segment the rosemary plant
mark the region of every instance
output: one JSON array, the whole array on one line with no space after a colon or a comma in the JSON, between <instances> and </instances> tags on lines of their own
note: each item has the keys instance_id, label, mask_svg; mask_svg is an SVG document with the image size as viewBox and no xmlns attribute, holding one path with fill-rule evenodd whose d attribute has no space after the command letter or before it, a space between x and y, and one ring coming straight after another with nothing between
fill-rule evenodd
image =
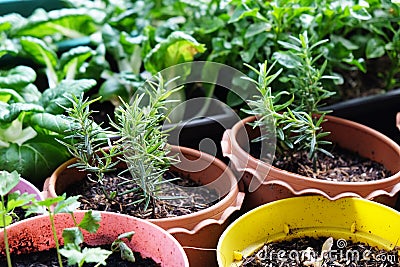
<instances>
[{"instance_id":1,"label":"rosemary plant","mask_svg":"<svg viewBox=\"0 0 400 267\"><path fill-rule=\"evenodd\" d=\"M276 61L268 69L267 62L259 65L259 69L246 65L259 76L257 81L247 77L246 78L255 84L260 94L255 99L248 102L250 110L245 110L248 114L257 116L258 118L253 124L253 126L262 128L264 134L254 141L261 141L266 139L270 139L271 127L275 127L277 142L277 146L276 150L278 154L288 150L304 150L308 151L308 156L314 163L314 170L316 167L317 154L320 152L332 157L334 156L323 147L331 143L323 139L330 133L323 131L321 125L328 111L320 111L321 102L334 94L322 87L321 79L333 79L334 77L322 75L327 62L323 64L321 69L316 69L313 64L323 55L320 53L314 57L314 51L318 46L327 40L322 40L311 45L306 31L297 38L292 36L293 43L283 42L278 42L283 46L289 50L284 53L282 52L275 54ZM289 85L287 90L283 90L276 93L272 91L270 85L273 80L277 78L282 71L282 68L272 74L271 73L274 67L277 62L294 71L286 78L280 80Z\"/></svg>"},{"instance_id":2,"label":"rosemary plant","mask_svg":"<svg viewBox=\"0 0 400 267\"><path fill-rule=\"evenodd\" d=\"M111 146L110 136L114 133L105 129L101 128L101 125L96 124L92 118L93 110L90 110L90 104L91 104L100 99L98 98L90 100L83 99L83 95L80 97L72 96L70 100L72 104L72 108L65 108L66 111L74 126L69 129L66 134L65 141L61 140L57 140L61 143L66 146L71 155L77 159L76 163L69 166L70 167L74 167L89 172L88 178L98 183L102 188L103 192L107 198L111 199L115 196L116 192L109 193L103 186L102 180L106 172L114 171L115 167L118 163L117 156L121 153L118 146ZM107 146L108 150L103 149ZM95 174L93 178L91 174Z\"/></svg>"},{"instance_id":3,"label":"rosemary plant","mask_svg":"<svg viewBox=\"0 0 400 267\"><path fill-rule=\"evenodd\" d=\"M163 175L168 169L175 158L170 155L170 150L167 144L167 134L162 128L162 124L167 118L166 104L172 101L167 98L181 87L174 90L168 90L167 87L173 80L165 83L161 75L156 77L156 81L148 81L143 93L136 95L131 104L122 101L122 105L118 107L115 114L116 122L112 122L112 126L116 128L121 138L117 142L122 146L124 153L124 159L128 166L132 179L127 179L121 184L128 183L134 183L140 187L124 192L125 195L134 191L142 197L131 204L138 204L144 201L144 211L146 211L151 207L154 216L157 201L164 199L170 199L170 197L162 196L160 192L160 185L171 180L162 180Z\"/></svg>"}]
</instances>

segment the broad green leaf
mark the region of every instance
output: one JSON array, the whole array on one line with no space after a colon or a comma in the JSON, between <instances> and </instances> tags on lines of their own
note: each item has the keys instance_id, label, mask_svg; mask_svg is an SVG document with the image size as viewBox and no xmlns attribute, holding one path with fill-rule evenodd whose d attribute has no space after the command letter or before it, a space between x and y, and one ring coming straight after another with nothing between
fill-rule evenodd
<instances>
[{"instance_id":1,"label":"broad green leaf","mask_svg":"<svg viewBox=\"0 0 400 267\"><path fill-rule=\"evenodd\" d=\"M108 78L101 86L98 93L98 94L102 96L102 101L106 101L111 100L117 97L121 97L124 101L128 101L129 95L129 94L124 84L121 83L120 79L119 79L115 77Z\"/></svg>"},{"instance_id":2,"label":"broad green leaf","mask_svg":"<svg viewBox=\"0 0 400 267\"><path fill-rule=\"evenodd\" d=\"M15 90L9 89L0 88L0 101L7 103L11 101L14 102L25 102L22 96L17 92Z\"/></svg>"},{"instance_id":3,"label":"broad green leaf","mask_svg":"<svg viewBox=\"0 0 400 267\"><path fill-rule=\"evenodd\" d=\"M257 50L257 47L253 45L251 45L249 49L241 51L240 50L240 55L243 61L247 63L248 62L250 62L253 58Z\"/></svg>"},{"instance_id":4,"label":"broad green leaf","mask_svg":"<svg viewBox=\"0 0 400 267\"><path fill-rule=\"evenodd\" d=\"M34 104L24 103L12 103L10 104L0 105L0 122L3 123L10 123L16 119L17 119L21 112L42 112L44 111L42 106Z\"/></svg>"},{"instance_id":5,"label":"broad green leaf","mask_svg":"<svg viewBox=\"0 0 400 267\"><path fill-rule=\"evenodd\" d=\"M98 229L100 226L99 222L101 221L101 216L100 212L89 210L91 211L86 212L83 219L82 220L79 224L78 226L83 229L91 233L95 233Z\"/></svg>"},{"instance_id":6,"label":"broad green leaf","mask_svg":"<svg viewBox=\"0 0 400 267\"><path fill-rule=\"evenodd\" d=\"M3 146L4 147L8 147L10 143L15 143L19 145L21 145L29 140L34 138L35 136L36 138L37 132L31 127L24 127L23 123L19 119L15 119L11 124L8 124L8 127L0 128L0 133L1 141L2 141L8 144Z\"/></svg>"},{"instance_id":7,"label":"broad green leaf","mask_svg":"<svg viewBox=\"0 0 400 267\"><path fill-rule=\"evenodd\" d=\"M129 35L129 34L125 32L121 32L120 35L120 42L124 50L127 54L131 54L134 52L135 48L141 45L147 38L146 36L141 35L133 37Z\"/></svg>"},{"instance_id":8,"label":"broad green leaf","mask_svg":"<svg viewBox=\"0 0 400 267\"><path fill-rule=\"evenodd\" d=\"M12 216L6 214L4 217L5 217L5 223L3 220L3 216L0 217L0 227L2 228L11 224L12 222ZM0 215L2 215L1 212Z\"/></svg>"},{"instance_id":9,"label":"broad green leaf","mask_svg":"<svg viewBox=\"0 0 400 267\"><path fill-rule=\"evenodd\" d=\"M210 34L224 27L225 26L225 22L221 18L213 16L211 17L204 17L201 22L201 27L197 27L196 31L201 33L202 34Z\"/></svg>"},{"instance_id":10,"label":"broad green leaf","mask_svg":"<svg viewBox=\"0 0 400 267\"><path fill-rule=\"evenodd\" d=\"M63 70L63 76L67 78L68 79L73 79L75 78L75 74L86 60L91 57L94 53L94 52L90 47L84 46L78 46L80 47L73 48L66 52L62 54L62 55L59 62L59 68Z\"/></svg>"},{"instance_id":11,"label":"broad green leaf","mask_svg":"<svg viewBox=\"0 0 400 267\"><path fill-rule=\"evenodd\" d=\"M368 59L378 58L384 55L385 53L385 43L382 39L378 38L373 38L369 39L366 46L366 50L365 52Z\"/></svg>"},{"instance_id":12,"label":"broad green leaf","mask_svg":"<svg viewBox=\"0 0 400 267\"><path fill-rule=\"evenodd\" d=\"M65 200L66 196L65 192L63 195L50 198L50 197L40 201L35 202L34 205L35 206L43 206L49 208L55 204L59 203L61 201Z\"/></svg>"},{"instance_id":13,"label":"broad green leaf","mask_svg":"<svg viewBox=\"0 0 400 267\"><path fill-rule=\"evenodd\" d=\"M127 232L119 235L117 239L119 239L120 240L125 238L129 240L130 242L135 233L134 231L129 231L131 232Z\"/></svg>"},{"instance_id":14,"label":"broad green leaf","mask_svg":"<svg viewBox=\"0 0 400 267\"><path fill-rule=\"evenodd\" d=\"M144 60L145 68L149 72L154 74L168 67L182 63L192 61L197 54L202 53L206 50L205 45L199 43L191 36L187 34L182 32L177 31L170 34L166 40L162 41L153 48L148 54Z\"/></svg>"},{"instance_id":15,"label":"broad green leaf","mask_svg":"<svg viewBox=\"0 0 400 267\"><path fill-rule=\"evenodd\" d=\"M124 260L131 262L135 262L136 260L134 256L133 252L125 243L121 242L119 244L120 254L121 252L121 258Z\"/></svg>"},{"instance_id":16,"label":"broad green leaf","mask_svg":"<svg viewBox=\"0 0 400 267\"><path fill-rule=\"evenodd\" d=\"M67 228L63 229L62 235L64 243L64 246L69 249L71 249L71 248L79 250L80 249L79 245L84 241L84 238L82 233L79 227L70 227L72 228Z\"/></svg>"},{"instance_id":17,"label":"broad green leaf","mask_svg":"<svg viewBox=\"0 0 400 267\"><path fill-rule=\"evenodd\" d=\"M366 21L371 19L373 17L369 13L366 8L357 6L354 6L351 10L350 8L350 13L353 17L357 19Z\"/></svg>"},{"instance_id":18,"label":"broad green leaf","mask_svg":"<svg viewBox=\"0 0 400 267\"><path fill-rule=\"evenodd\" d=\"M65 135L66 131L71 130L72 127L73 129L73 121L67 117L63 115L56 115L48 113L35 113L37 114L33 114L30 118L30 123L32 127L37 128L37 127L51 131L63 135Z\"/></svg>"},{"instance_id":19,"label":"broad green leaf","mask_svg":"<svg viewBox=\"0 0 400 267\"><path fill-rule=\"evenodd\" d=\"M10 171L15 170L28 180L35 183L42 183L48 177L49 177L56 168L71 157L65 147L57 142L53 136L46 136L38 134L39 135L20 146L12 143L8 148L0 148L0 154L2 155L2 159L0 162L0 169Z\"/></svg>"},{"instance_id":20,"label":"broad green leaf","mask_svg":"<svg viewBox=\"0 0 400 267\"><path fill-rule=\"evenodd\" d=\"M283 66L290 69L302 67L300 62L291 54L287 52L283 52L279 51L280 52L275 52L273 55L273 59Z\"/></svg>"},{"instance_id":21,"label":"broad green leaf","mask_svg":"<svg viewBox=\"0 0 400 267\"><path fill-rule=\"evenodd\" d=\"M249 17L256 17L259 11L259 9L258 8L250 9L246 9L243 5L239 5L234 11L228 23L233 23L238 21L244 18Z\"/></svg>"},{"instance_id":22,"label":"broad green leaf","mask_svg":"<svg viewBox=\"0 0 400 267\"><path fill-rule=\"evenodd\" d=\"M74 266L78 264L78 266L82 266L80 265L79 265L83 260L85 255L78 250L72 249L67 249L63 248L61 249L60 250L60 254L68 259L68 265L70 266Z\"/></svg>"},{"instance_id":23,"label":"broad green leaf","mask_svg":"<svg viewBox=\"0 0 400 267\"><path fill-rule=\"evenodd\" d=\"M28 54L37 62L47 67L48 68L50 67L55 68L57 64L58 59L56 54L54 50L48 46L45 42L40 39L28 36L23 36L25 37L21 37L20 41L22 49Z\"/></svg>"},{"instance_id":24,"label":"broad green leaf","mask_svg":"<svg viewBox=\"0 0 400 267\"><path fill-rule=\"evenodd\" d=\"M245 38L249 38L259 34L264 33L271 30L272 25L270 23L262 22L258 22L260 23L255 23L250 25L246 31L245 36Z\"/></svg>"},{"instance_id":25,"label":"broad green leaf","mask_svg":"<svg viewBox=\"0 0 400 267\"><path fill-rule=\"evenodd\" d=\"M21 194L19 191L15 191L17 192L9 193L7 196L8 201L7 202L7 210L10 211L18 207L21 207L27 205L35 199L35 195L33 194L25 193Z\"/></svg>"},{"instance_id":26,"label":"broad green leaf","mask_svg":"<svg viewBox=\"0 0 400 267\"><path fill-rule=\"evenodd\" d=\"M79 208L80 204L80 203L78 200L80 196L78 195L76 196L72 196L58 202L54 208L54 212L55 214L62 213L72 213Z\"/></svg>"},{"instance_id":27,"label":"broad green leaf","mask_svg":"<svg viewBox=\"0 0 400 267\"><path fill-rule=\"evenodd\" d=\"M112 26L116 28L131 29L135 26L137 20L138 12L140 12L140 10L129 9L119 14L114 16L110 18L109 22Z\"/></svg>"},{"instance_id":28,"label":"broad green leaf","mask_svg":"<svg viewBox=\"0 0 400 267\"><path fill-rule=\"evenodd\" d=\"M19 92L23 98L25 102L34 104L38 104L40 101L41 96L42 94L34 84L28 84L28 85L19 90Z\"/></svg>"},{"instance_id":29,"label":"broad green leaf","mask_svg":"<svg viewBox=\"0 0 400 267\"><path fill-rule=\"evenodd\" d=\"M1 171L0 172L0 195L3 196L4 196L19 183L20 179L20 174L16 171L9 172L4 170L3 170Z\"/></svg>"},{"instance_id":30,"label":"broad green leaf","mask_svg":"<svg viewBox=\"0 0 400 267\"><path fill-rule=\"evenodd\" d=\"M1 35L0 38L0 58L5 55L15 55L18 53L18 49L16 45L10 40L8 39L2 40Z\"/></svg>"},{"instance_id":31,"label":"broad green leaf","mask_svg":"<svg viewBox=\"0 0 400 267\"><path fill-rule=\"evenodd\" d=\"M17 13L12 13L1 16L0 17L0 32L7 31L8 34L12 34L14 31L13 29L20 26L20 25L24 25L26 22L26 18Z\"/></svg>"},{"instance_id":32,"label":"broad green leaf","mask_svg":"<svg viewBox=\"0 0 400 267\"><path fill-rule=\"evenodd\" d=\"M76 9L58 9L47 12L42 9L37 9L28 19L27 23L15 30L14 36L31 36L41 38L58 33L69 38L77 38L89 35L96 31L95 20L100 20L105 17L105 12L98 9L89 9L80 8Z\"/></svg>"},{"instance_id":33,"label":"broad green leaf","mask_svg":"<svg viewBox=\"0 0 400 267\"><path fill-rule=\"evenodd\" d=\"M43 92L41 102L46 112L53 114L61 114L66 110L62 107L71 107L71 102L68 98L72 98L72 95L79 96L83 93L86 92L95 85L96 85L96 81L92 79L81 79L79 80L65 80L60 82L55 88L51 88L47 89Z\"/></svg>"},{"instance_id":34,"label":"broad green leaf","mask_svg":"<svg viewBox=\"0 0 400 267\"><path fill-rule=\"evenodd\" d=\"M25 87L29 84L34 82L36 79L36 72L31 68L26 66L20 65L9 70L1 71L0 72L0 87L5 88L15 89L19 89Z\"/></svg>"},{"instance_id":35,"label":"broad green leaf","mask_svg":"<svg viewBox=\"0 0 400 267\"><path fill-rule=\"evenodd\" d=\"M112 252L98 247L94 248L86 248L86 247L82 250L83 258L84 262L89 263L100 263L98 264L106 265L105 259L106 260L112 253Z\"/></svg>"},{"instance_id":36,"label":"broad green leaf","mask_svg":"<svg viewBox=\"0 0 400 267\"><path fill-rule=\"evenodd\" d=\"M342 45L348 50L356 50L360 48L358 45L348 39L345 38L341 36L336 35L332 35L331 37L331 41L336 44L336 43L340 43Z\"/></svg>"}]
</instances>

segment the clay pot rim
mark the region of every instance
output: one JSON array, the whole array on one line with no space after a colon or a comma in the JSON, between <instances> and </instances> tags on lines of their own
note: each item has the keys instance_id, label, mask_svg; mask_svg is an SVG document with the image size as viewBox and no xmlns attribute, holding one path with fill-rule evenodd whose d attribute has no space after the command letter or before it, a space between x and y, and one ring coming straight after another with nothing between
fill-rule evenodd
<instances>
[{"instance_id":1,"label":"clay pot rim","mask_svg":"<svg viewBox=\"0 0 400 267\"><path fill-rule=\"evenodd\" d=\"M224 170L224 174L228 176L231 183L229 192L224 196L215 204L207 208L188 214L174 217L170 217L157 219L147 219L153 223L160 223L166 221L173 222L178 221L189 220L194 217L200 217L207 218L210 213L214 216L220 215L224 213L226 209L221 207L240 206L244 196L237 196L241 194L239 191L238 182L232 170L224 163L219 159L206 153L190 148L181 146L171 145L170 146L172 150L176 150L180 153L199 154L201 158L213 163L215 165ZM49 184L55 185L56 179L57 176L71 165L78 160L75 158L71 158L59 166L45 182L42 194L45 195L52 196L50 195L56 196L55 187L53 186L50 187ZM180 224L181 227L185 227L187 224ZM46 190L50 191L46 195ZM235 205L235 202L239 202L239 203ZM217 210L217 213L212 211ZM188 224L192 224L189 221Z\"/></svg>"}]
</instances>

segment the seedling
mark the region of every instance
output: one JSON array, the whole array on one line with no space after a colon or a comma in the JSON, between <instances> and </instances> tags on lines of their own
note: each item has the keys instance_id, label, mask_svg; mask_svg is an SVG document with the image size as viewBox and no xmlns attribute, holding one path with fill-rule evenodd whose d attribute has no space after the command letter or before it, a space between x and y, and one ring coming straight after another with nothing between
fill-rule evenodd
<instances>
[{"instance_id":1,"label":"seedling","mask_svg":"<svg viewBox=\"0 0 400 267\"><path fill-rule=\"evenodd\" d=\"M288 150L304 150L308 151L308 157L313 160L315 169L318 151L332 157L331 153L324 149L324 146L331 143L323 139L330 132L324 132L321 125L328 111L320 111L321 102L334 94L322 87L321 79L335 79L335 77L329 76L323 76L326 63L319 70L314 67L316 61L321 58L322 54L315 55L315 49L320 45L326 41L324 40L311 44L306 31L297 38L291 37L293 43L283 42L278 42L288 49L285 53L281 52L275 54L276 62L267 68L267 62L259 65L259 70L247 65L250 68L259 76L257 81L250 78L245 78L255 84L261 95L248 102L252 110L245 110L248 114L258 116L258 120L252 125L266 130L267 135L260 136L256 141L260 141L270 138L269 133L272 133L265 128L271 127L275 127L277 139L277 152L282 153ZM279 75L282 71L282 68L273 74L270 74L277 61L285 67L292 71L287 78L282 77L280 80L288 85L288 91L272 92L270 85ZM314 116L319 114L319 118Z\"/></svg>"},{"instance_id":2,"label":"seedling","mask_svg":"<svg viewBox=\"0 0 400 267\"><path fill-rule=\"evenodd\" d=\"M121 138L118 143L123 146L124 154L124 160L127 164L133 179L128 179L122 183L134 183L140 187L133 190L142 197L136 203L145 202L144 210L152 207L153 216L155 213L155 202L164 199L171 199L171 197L161 196L160 187L162 183L169 182L172 180L162 180L162 176L169 168L171 163L175 161L174 156L169 155L169 148L167 144L167 133L162 130L162 123L167 119L166 110L166 104L171 101L167 98L180 88L172 90L168 90L168 84L174 80L165 83L161 75L156 77L157 81L149 81L145 92L136 96L131 104L124 103L116 110L116 122L112 124L117 130ZM146 96L148 99L148 105L144 104ZM127 194L133 191L122 192L122 194Z\"/></svg>"},{"instance_id":3,"label":"seedling","mask_svg":"<svg viewBox=\"0 0 400 267\"><path fill-rule=\"evenodd\" d=\"M131 241L132 238L135 233L136 232L132 231L130 232L129 232L119 235L117 239L113 242L111 246L111 250L114 252L118 252L118 250L121 254L121 258L124 260L130 261L131 262L135 262L135 258L132 251L126 244L123 240L124 239L128 239L126 240Z\"/></svg>"},{"instance_id":4,"label":"seedling","mask_svg":"<svg viewBox=\"0 0 400 267\"><path fill-rule=\"evenodd\" d=\"M8 242L8 237L6 229L6 226L11 225L13 217L19 217L14 213L14 209L18 207L23 207L27 205L36 197L32 194L24 193L22 194L18 191L12 193L8 193L20 182L20 176L16 170L10 173L6 171L0 171L0 194L1 198L0 207L0 225L3 229L4 240L8 267L12 266L10 254L10 250ZM5 201L5 197L7 194L7 204Z\"/></svg>"},{"instance_id":5,"label":"seedling","mask_svg":"<svg viewBox=\"0 0 400 267\"><path fill-rule=\"evenodd\" d=\"M88 210L85 214L79 224L73 214L73 212L81 205L78 200L79 196L75 196L66 198L66 194L53 198L48 198L42 201L35 201L31 206L29 211L34 212L41 211L44 207L48 213L57 253L58 262L60 267L63 267L62 256L68 258L68 265L73 265L77 264L80 267L82 267L84 263L96 263L95 266L106 265L105 261L114 250L117 244L123 255L123 259L127 260L134 261L133 253L127 245L123 243L122 238L127 238L130 242L133 233L128 233L120 235L112 245L113 250L111 251L97 247L89 248L86 247L82 249L81 246L84 241L82 230L85 230L90 233L96 233L100 226L101 216L100 212ZM60 249L57 233L55 227L55 214L66 213L70 214L74 223L73 227L63 229L62 235L64 243L64 247Z\"/></svg>"},{"instance_id":6,"label":"seedling","mask_svg":"<svg viewBox=\"0 0 400 267\"><path fill-rule=\"evenodd\" d=\"M115 160L119 154L121 154L118 146L112 146L109 137L106 135L112 135L113 133L107 131L107 129L102 129L101 125L97 125L91 118L93 111L89 109L90 105L101 98L91 99L93 100L83 99L83 94L80 98L73 96L69 99L72 105L70 108L65 108L68 115L74 123L75 126L66 131L66 136L64 140L57 140L62 144L67 147L68 151L77 159L76 163L69 166L70 168L74 167L89 172L88 178L100 185L105 196L109 199L111 199L115 196L116 192L108 192L103 186L102 180L106 172L114 171L116 166L119 162L119 160ZM104 150L105 147L109 147L108 151ZM91 178L93 173L95 177Z\"/></svg>"}]
</instances>

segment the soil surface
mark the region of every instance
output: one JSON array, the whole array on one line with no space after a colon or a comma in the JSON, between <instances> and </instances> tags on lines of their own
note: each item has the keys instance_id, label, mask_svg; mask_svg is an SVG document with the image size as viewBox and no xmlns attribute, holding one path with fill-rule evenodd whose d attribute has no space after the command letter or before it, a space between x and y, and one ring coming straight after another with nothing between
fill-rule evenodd
<instances>
[{"instance_id":1,"label":"soil surface","mask_svg":"<svg viewBox=\"0 0 400 267\"><path fill-rule=\"evenodd\" d=\"M179 216L189 214L209 207L216 203L220 197L216 191L203 187L199 187L200 185L186 177L181 177L175 181L162 184L160 196L165 196L176 199L161 200L154 203L154 211L151 207L144 212L144 203L133 204L140 199L140 194L133 192L126 194L121 194L124 192L138 190L139 188L135 183L122 183L131 177L128 171L123 174L119 175L111 173L106 174L102 182L102 186L97 182L85 179L67 188L66 192L68 196L82 195L79 199L81 203L80 209L89 210L87 209L109 211L126 214L146 219L155 218L162 218ZM170 180L179 176L176 173L168 172L164 176L164 180ZM107 197L103 192L107 192L109 196L111 192L118 192L114 198Z\"/></svg>"},{"instance_id":2,"label":"soil surface","mask_svg":"<svg viewBox=\"0 0 400 267\"><path fill-rule=\"evenodd\" d=\"M305 266L318 267L374 267L381 266L392 267L399 266L399 258L397 250L389 251L381 250L363 243L342 239L336 240L332 239L332 246L323 254L321 253L324 244L329 237L314 238L306 237L293 239L289 241L273 242L264 244L261 248L251 255L245 258L241 266L250 267L248 266L281 267L279 266L301 267Z\"/></svg>"},{"instance_id":3,"label":"soil surface","mask_svg":"<svg viewBox=\"0 0 400 267\"><path fill-rule=\"evenodd\" d=\"M346 182L362 182L378 180L391 176L391 172L387 170L382 164L360 156L356 153L344 149L334 145L330 152L333 154L334 158L333 158L321 153L318 156L318 160L316 163L316 169L314 169L314 164L308 157L306 152L287 153L287 154L276 158L274 165L281 169L300 174L304 176L331 181Z\"/></svg>"},{"instance_id":4,"label":"soil surface","mask_svg":"<svg viewBox=\"0 0 400 267\"><path fill-rule=\"evenodd\" d=\"M12 259L13 267L57 267L59 266L55 249L52 249L44 251L26 254L16 255L12 255ZM150 258L144 258L137 252L133 251L134 255L136 261L133 263L122 260L119 253L112 253L106 261L108 267L158 267L162 265L156 262ZM6 262L2 258L0 261L0 266L7 266ZM85 263L84 266L87 267L92 267L96 265L93 263ZM63 265L68 266L66 258L63 258ZM111 246L101 246L101 248L109 250Z\"/></svg>"},{"instance_id":5,"label":"soil surface","mask_svg":"<svg viewBox=\"0 0 400 267\"><path fill-rule=\"evenodd\" d=\"M273 166L283 170L309 177L323 180L343 182L360 182L380 180L391 176L393 174L381 164L377 162L361 156L354 152L342 148L336 145L332 145L328 150L333 156L333 158L321 153L318 154L318 159L315 164L309 159L306 151L293 152L289 151L281 155L276 153ZM260 152L260 143L252 143L250 153L254 158L259 158Z\"/></svg>"}]
</instances>

